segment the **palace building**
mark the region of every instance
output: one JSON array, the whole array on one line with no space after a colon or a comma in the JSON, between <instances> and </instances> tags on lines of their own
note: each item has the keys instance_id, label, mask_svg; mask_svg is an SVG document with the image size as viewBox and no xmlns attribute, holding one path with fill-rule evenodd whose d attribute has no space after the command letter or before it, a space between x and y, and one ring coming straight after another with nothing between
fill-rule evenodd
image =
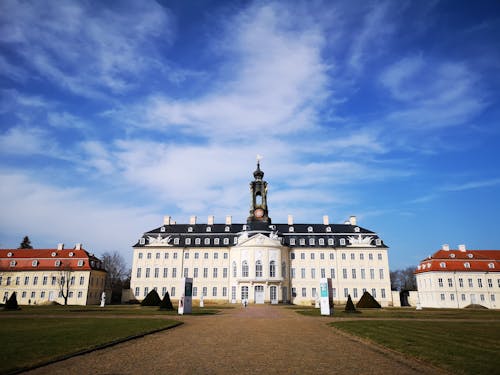
<instances>
[{"instance_id":1,"label":"palace building","mask_svg":"<svg viewBox=\"0 0 500 375\"><path fill-rule=\"evenodd\" d=\"M209 216L206 223L199 223L194 215L187 224L176 224L169 215L164 217L163 225L144 233L133 247L133 262L131 280L131 290L137 300L141 300L154 288L162 297L168 291L172 299L180 299L182 292L182 281L184 277L193 278L193 299L197 301L201 297L216 302L238 303L246 299L251 303L279 303L312 304L319 294L320 278L331 278L331 292L335 303L346 303L349 294L355 302L368 290L384 307L392 303L388 257L388 248L376 233L359 226L354 216L342 224L330 224L328 216L324 216L321 224L315 223L307 224L295 223L291 214L287 223L273 223L270 216L267 196L268 186L258 162L250 184L251 206L246 223L233 223L231 216L227 216L224 223L216 223L213 216Z\"/></svg>"},{"instance_id":2,"label":"palace building","mask_svg":"<svg viewBox=\"0 0 500 375\"><path fill-rule=\"evenodd\" d=\"M450 249L449 245L443 245L441 249L420 262L415 272L417 281L418 297L421 307L448 308L461 308L471 305L481 305L488 308L497 309L500 296L500 250L472 250L466 249L465 245L460 245L457 250Z\"/></svg>"},{"instance_id":3,"label":"palace building","mask_svg":"<svg viewBox=\"0 0 500 375\"><path fill-rule=\"evenodd\" d=\"M105 287L106 272L101 261L93 255L84 250L81 244L77 244L73 249L65 249L63 244L59 244L57 248L47 249L0 249L0 294L4 303L15 291L17 300L20 305L37 304L56 302L63 305L65 296L69 305L79 305L98 304Z\"/></svg>"}]
</instances>

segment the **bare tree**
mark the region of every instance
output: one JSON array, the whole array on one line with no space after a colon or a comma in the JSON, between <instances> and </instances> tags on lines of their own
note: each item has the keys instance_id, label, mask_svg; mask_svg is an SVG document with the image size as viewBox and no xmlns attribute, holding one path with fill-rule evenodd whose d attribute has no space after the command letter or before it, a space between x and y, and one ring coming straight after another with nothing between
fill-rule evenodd
<instances>
[{"instance_id":1,"label":"bare tree","mask_svg":"<svg viewBox=\"0 0 500 375\"><path fill-rule=\"evenodd\" d=\"M57 282L59 289L59 294L63 297L64 301L64 305L68 305L68 299L71 291L71 287L74 285L73 271L69 263L63 263L57 277Z\"/></svg>"},{"instance_id":2,"label":"bare tree","mask_svg":"<svg viewBox=\"0 0 500 375\"><path fill-rule=\"evenodd\" d=\"M19 249L33 249L31 242L28 236L25 236L19 247Z\"/></svg>"},{"instance_id":3,"label":"bare tree","mask_svg":"<svg viewBox=\"0 0 500 375\"><path fill-rule=\"evenodd\" d=\"M130 270L123 257L116 251L112 252L105 252L101 258L103 262L104 267L107 272L107 279L106 281L107 287L111 288L112 292L111 300L114 302L120 302L121 300L122 289L127 287L127 282L130 278Z\"/></svg>"},{"instance_id":4,"label":"bare tree","mask_svg":"<svg viewBox=\"0 0 500 375\"><path fill-rule=\"evenodd\" d=\"M403 269L390 272L391 284L391 289L400 291L417 290L416 279L414 273L416 267L412 266Z\"/></svg>"}]
</instances>

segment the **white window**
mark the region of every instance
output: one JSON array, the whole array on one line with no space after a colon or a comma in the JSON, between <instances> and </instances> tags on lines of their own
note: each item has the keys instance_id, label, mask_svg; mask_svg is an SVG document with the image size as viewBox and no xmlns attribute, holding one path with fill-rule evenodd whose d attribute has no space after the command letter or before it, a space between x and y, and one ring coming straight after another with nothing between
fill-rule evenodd
<instances>
[{"instance_id":1,"label":"white window","mask_svg":"<svg viewBox=\"0 0 500 375\"><path fill-rule=\"evenodd\" d=\"M255 273L256 277L262 277L263 275L263 270L262 263L259 259L258 261L256 261L255 269Z\"/></svg>"},{"instance_id":2,"label":"white window","mask_svg":"<svg viewBox=\"0 0 500 375\"><path fill-rule=\"evenodd\" d=\"M371 289L372 293L372 295L374 298L378 298L376 296L376 289L374 288Z\"/></svg>"},{"instance_id":3,"label":"white window","mask_svg":"<svg viewBox=\"0 0 500 375\"><path fill-rule=\"evenodd\" d=\"M224 245L228 245L229 243L229 238L224 238L223 241Z\"/></svg>"},{"instance_id":4,"label":"white window","mask_svg":"<svg viewBox=\"0 0 500 375\"><path fill-rule=\"evenodd\" d=\"M347 298L348 298L349 293L348 292L348 288L344 288L344 297Z\"/></svg>"},{"instance_id":5,"label":"white window","mask_svg":"<svg viewBox=\"0 0 500 375\"><path fill-rule=\"evenodd\" d=\"M291 268L290 271L291 269L290 273L291 271L291 278L295 278L296 276L295 272L295 268Z\"/></svg>"},{"instance_id":6,"label":"white window","mask_svg":"<svg viewBox=\"0 0 500 375\"><path fill-rule=\"evenodd\" d=\"M13 261L10 261L10 267L14 267L16 265L16 261L15 260L11 260Z\"/></svg>"},{"instance_id":7,"label":"white window","mask_svg":"<svg viewBox=\"0 0 500 375\"><path fill-rule=\"evenodd\" d=\"M361 279L365 279L366 277L365 273L365 269L362 268L361 271Z\"/></svg>"},{"instance_id":8,"label":"white window","mask_svg":"<svg viewBox=\"0 0 500 375\"><path fill-rule=\"evenodd\" d=\"M159 268L155 268L154 273L154 277L157 278L159 277Z\"/></svg>"},{"instance_id":9,"label":"white window","mask_svg":"<svg viewBox=\"0 0 500 375\"><path fill-rule=\"evenodd\" d=\"M207 245L211 244L210 243L210 238L205 238L204 240L204 244Z\"/></svg>"},{"instance_id":10,"label":"white window","mask_svg":"<svg viewBox=\"0 0 500 375\"><path fill-rule=\"evenodd\" d=\"M384 269L379 269L379 277L382 281L384 278Z\"/></svg>"},{"instance_id":11,"label":"white window","mask_svg":"<svg viewBox=\"0 0 500 375\"><path fill-rule=\"evenodd\" d=\"M311 278L314 279L316 278L316 274L315 270L316 272L315 268L311 268Z\"/></svg>"},{"instance_id":12,"label":"white window","mask_svg":"<svg viewBox=\"0 0 500 375\"><path fill-rule=\"evenodd\" d=\"M313 228L310 226L307 228L308 232L313 232Z\"/></svg>"},{"instance_id":13,"label":"white window","mask_svg":"<svg viewBox=\"0 0 500 375\"><path fill-rule=\"evenodd\" d=\"M373 260L373 254L371 253L369 253L369 260Z\"/></svg>"},{"instance_id":14,"label":"white window","mask_svg":"<svg viewBox=\"0 0 500 375\"><path fill-rule=\"evenodd\" d=\"M167 278L168 276L168 268L163 268L163 278Z\"/></svg>"},{"instance_id":15,"label":"white window","mask_svg":"<svg viewBox=\"0 0 500 375\"><path fill-rule=\"evenodd\" d=\"M184 268L183 277L186 278L188 277L188 268Z\"/></svg>"},{"instance_id":16,"label":"white window","mask_svg":"<svg viewBox=\"0 0 500 375\"><path fill-rule=\"evenodd\" d=\"M190 245L191 243L191 238L185 238L185 243L186 245Z\"/></svg>"},{"instance_id":17,"label":"white window","mask_svg":"<svg viewBox=\"0 0 500 375\"><path fill-rule=\"evenodd\" d=\"M194 268L193 273L193 278L198 278L198 268Z\"/></svg>"},{"instance_id":18,"label":"white window","mask_svg":"<svg viewBox=\"0 0 500 375\"><path fill-rule=\"evenodd\" d=\"M215 297L217 296L217 287L213 287L212 296Z\"/></svg>"},{"instance_id":19,"label":"white window","mask_svg":"<svg viewBox=\"0 0 500 375\"><path fill-rule=\"evenodd\" d=\"M482 280L483 279L478 278L477 282L478 280L478 287L481 288L483 287Z\"/></svg>"},{"instance_id":20,"label":"white window","mask_svg":"<svg viewBox=\"0 0 500 375\"><path fill-rule=\"evenodd\" d=\"M328 240L328 244L329 246L333 246L334 244L334 239L333 238L329 238Z\"/></svg>"},{"instance_id":21,"label":"white window","mask_svg":"<svg viewBox=\"0 0 500 375\"><path fill-rule=\"evenodd\" d=\"M323 238L320 238L318 241L318 242L320 246L324 246L325 242Z\"/></svg>"},{"instance_id":22,"label":"white window","mask_svg":"<svg viewBox=\"0 0 500 375\"><path fill-rule=\"evenodd\" d=\"M310 253L310 259L313 260L315 259L315 254L314 253Z\"/></svg>"},{"instance_id":23,"label":"white window","mask_svg":"<svg viewBox=\"0 0 500 375\"><path fill-rule=\"evenodd\" d=\"M148 278L150 277L150 268L146 268L145 277Z\"/></svg>"},{"instance_id":24,"label":"white window","mask_svg":"<svg viewBox=\"0 0 500 375\"><path fill-rule=\"evenodd\" d=\"M228 268L223 268L223 278L227 278L228 276Z\"/></svg>"},{"instance_id":25,"label":"white window","mask_svg":"<svg viewBox=\"0 0 500 375\"><path fill-rule=\"evenodd\" d=\"M341 256L342 260L346 260L346 254L344 253L343 252Z\"/></svg>"},{"instance_id":26,"label":"white window","mask_svg":"<svg viewBox=\"0 0 500 375\"><path fill-rule=\"evenodd\" d=\"M222 295L223 297L227 297L227 287L223 287L222 291Z\"/></svg>"},{"instance_id":27,"label":"white window","mask_svg":"<svg viewBox=\"0 0 500 375\"><path fill-rule=\"evenodd\" d=\"M176 278L176 268L172 268L172 278Z\"/></svg>"},{"instance_id":28,"label":"white window","mask_svg":"<svg viewBox=\"0 0 500 375\"><path fill-rule=\"evenodd\" d=\"M237 277L237 266L235 261L233 261L232 266L233 273L233 277Z\"/></svg>"},{"instance_id":29,"label":"white window","mask_svg":"<svg viewBox=\"0 0 500 375\"><path fill-rule=\"evenodd\" d=\"M306 239L302 238L300 239L299 240L299 244L301 245L305 245L305 240Z\"/></svg>"},{"instance_id":30,"label":"white window","mask_svg":"<svg viewBox=\"0 0 500 375\"><path fill-rule=\"evenodd\" d=\"M144 297L146 297L149 292L149 288L147 287L145 287L144 290Z\"/></svg>"},{"instance_id":31,"label":"white window","mask_svg":"<svg viewBox=\"0 0 500 375\"><path fill-rule=\"evenodd\" d=\"M226 252L223 253L223 258L226 259L228 259L228 253Z\"/></svg>"},{"instance_id":32,"label":"white window","mask_svg":"<svg viewBox=\"0 0 500 375\"><path fill-rule=\"evenodd\" d=\"M214 260L215 259L218 259L218 254L216 251L213 255Z\"/></svg>"},{"instance_id":33,"label":"white window","mask_svg":"<svg viewBox=\"0 0 500 375\"><path fill-rule=\"evenodd\" d=\"M155 253L156 259L160 259L160 253L156 253L156 255Z\"/></svg>"},{"instance_id":34,"label":"white window","mask_svg":"<svg viewBox=\"0 0 500 375\"><path fill-rule=\"evenodd\" d=\"M152 254L151 253L147 253L147 259L151 259Z\"/></svg>"},{"instance_id":35,"label":"white window","mask_svg":"<svg viewBox=\"0 0 500 375\"><path fill-rule=\"evenodd\" d=\"M184 255L184 257L185 259L189 259L189 252L185 252Z\"/></svg>"},{"instance_id":36,"label":"white window","mask_svg":"<svg viewBox=\"0 0 500 375\"><path fill-rule=\"evenodd\" d=\"M207 287L203 287L202 292L203 296L206 297L207 295Z\"/></svg>"},{"instance_id":37,"label":"white window","mask_svg":"<svg viewBox=\"0 0 500 375\"><path fill-rule=\"evenodd\" d=\"M193 287L192 292L192 296L195 297L197 296L197 287Z\"/></svg>"},{"instance_id":38,"label":"white window","mask_svg":"<svg viewBox=\"0 0 500 375\"><path fill-rule=\"evenodd\" d=\"M307 296L306 289L307 288L302 288L301 293L302 291L302 297L306 297Z\"/></svg>"},{"instance_id":39,"label":"white window","mask_svg":"<svg viewBox=\"0 0 500 375\"><path fill-rule=\"evenodd\" d=\"M143 253L138 253L138 259L142 259L143 257Z\"/></svg>"},{"instance_id":40,"label":"white window","mask_svg":"<svg viewBox=\"0 0 500 375\"><path fill-rule=\"evenodd\" d=\"M242 286L241 289L241 299L244 300L248 299L248 286Z\"/></svg>"},{"instance_id":41,"label":"white window","mask_svg":"<svg viewBox=\"0 0 500 375\"><path fill-rule=\"evenodd\" d=\"M269 276L272 277L276 277L276 265L274 260L270 262L269 271Z\"/></svg>"},{"instance_id":42,"label":"white window","mask_svg":"<svg viewBox=\"0 0 500 375\"><path fill-rule=\"evenodd\" d=\"M382 254L380 253L378 253L378 260L382 260Z\"/></svg>"},{"instance_id":43,"label":"white window","mask_svg":"<svg viewBox=\"0 0 500 375\"><path fill-rule=\"evenodd\" d=\"M364 254L362 253L359 254L359 259L362 260L364 260Z\"/></svg>"},{"instance_id":44,"label":"white window","mask_svg":"<svg viewBox=\"0 0 500 375\"><path fill-rule=\"evenodd\" d=\"M446 268L446 263L445 262L441 262L440 264L440 268Z\"/></svg>"},{"instance_id":45,"label":"white window","mask_svg":"<svg viewBox=\"0 0 500 375\"><path fill-rule=\"evenodd\" d=\"M301 268L301 278L304 279L305 279L306 275L306 271L305 268Z\"/></svg>"},{"instance_id":46,"label":"white window","mask_svg":"<svg viewBox=\"0 0 500 375\"><path fill-rule=\"evenodd\" d=\"M314 238L310 238L309 241L309 245L313 246L314 244L315 246L315 239Z\"/></svg>"},{"instance_id":47,"label":"white window","mask_svg":"<svg viewBox=\"0 0 500 375\"><path fill-rule=\"evenodd\" d=\"M345 268L343 268L343 278L346 279L347 279L347 269Z\"/></svg>"},{"instance_id":48,"label":"white window","mask_svg":"<svg viewBox=\"0 0 500 375\"><path fill-rule=\"evenodd\" d=\"M321 278L326 278L326 270L323 268L321 268L320 271Z\"/></svg>"},{"instance_id":49,"label":"white window","mask_svg":"<svg viewBox=\"0 0 500 375\"><path fill-rule=\"evenodd\" d=\"M471 289L473 286L473 282L472 278L469 278L468 281L468 285Z\"/></svg>"},{"instance_id":50,"label":"white window","mask_svg":"<svg viewBox=\"0 0 500 375\"><path fill-rule=\"evenodd\" d=\"M353 288L353 298L358 298L358 292L357 288Z\"/></svg>"},{"instance_id":51,"label":"white window","mask_svg":"<svg viewBox=\"0 0 500 375\"><path fill-rule=\"evenodd\" d=\"M204 268L203 271L203 278L208 278L208 268Z\"/></svg>"},{"instance_id":52,"label":"white window","mask_svg":"<svg viewBox=\"0 0 500 375\"><path fill-rule=\"evenodd\" d=\"M33 260L32 262L32 266L35 267L38 265L38 260Z\"/></svg>"},{"instance_id":53,"label":"white window","mask_svg":"<svg viewBox=\"0 0 500 375\"><path fill-rule=\"evenodd\" d=\"M179 238L174 238L174 245L178 245L179 243Z\"/></svg>"},{"instance_id":54,"label":"white window","mask_svg":"<svg viewBox=\"0 0 500 375\"><path fill-rule=\"evenodd\" d=\"M208 259L209 257L209 255L206 251L204 254L204 259Z\"/></svg>"},{"instance_id":55,"label":"white window","mask_svg":"<svg viewBox=\"0 0 500 375\"><path fill-rule=\"evenodd\" d=\"M374 269L370 269L370 279L373 279L371 280L375 279L374 274L375 276L375 271Z\"/></svg>"},{"instance_id":56,"label":"white window","mask_svg":"<svg viewBox=\"0 0 500 375\"><path fill-rule=\"evenodd\" d=\"M171 296L174 297L175 295L175 287L171 287Z\"/></svg>"},{"instance_id":57,"label":"white window","mask_svg":"<svg viewBox=\"0 0 500 375\"><path fill-rule=\"evenodd\" d=\"M242 277L248 277L249 275L249 268L248 263L247 261L243 261L242 264Z\"/></svg>"},{"instance_id":58,"label":"white window","mask_svg":"<svg viewBox=\"0 0 500 375\"><path fill-rule=\"evenodd\" d=\"M290 238L290 245L294 246L296 243L296 242L295 238Z\"/></svg>"},{"instance_id":59,"label":"white window","mask_svg":"<svg viewBox=\"0 0 500 375\"><path fill-rule=\"evenodd\" d=\"M329 258L330 260L334 260L334 253L330 253L329 256Z\"/></svg>"},{"instance_id":60,"label":"white window","mask_svg":"<svg viewBox=\"0 0 500 375\"><path fill-rule=\"evenodd\" d=\"M195 245L199 245L201 243L201 239L199 238L195 238Z\"/></svg>"},{"instance_id":61,"label":"white window","mask_svg":"<svg viewBox=\"0 0 500 375\"><path fill-rule=\"evenodd\" d=\"M213 278L217 278L218 276L218 268L213 268Z\"/></svg>"},{"instance_id":62,"label":"white window","mask_svg":"<svg viewBox=\"0 0 500 375\"><path fill-rule=\"evenodd\" d=\"M459 287L461 287L462 289L463 285L463 279L461 278L458 279L459 283Z\"/></svg>"},{"instance_id":63,"label":"white window","mask_svg":"<svg viewBox=\"0 0 500 375\"><path fill-rule=\"evenodd\" d=\"M448 285L449 287L453 287L453 283L452 278L448 278Z\"/></svg>"},{"instance_id":64,"label":"white window","mask_svg":"<svg viewBox=\"0 0 500 375\"><path fill-rule=\"evenodd\" d=\"M470 268L470 263L469 262L465 262L464 264L464 268Z\"/></svg>"},{"instance_id":65,"label":"white window","mask_svg":"<svg viewBox=\"0 0 500 375\"><path fill-rule=\"evenodd\" d=\"M356 254L352 253L350 255L351 260L355 260L355 255Z\"/></svg>"},{"instance_id":66,"label":"white window","mask_svg":"<svg viewBox=\"0 0 500 375\"><path fill-rule=\"evenodd\" d=\"M340 240L340 244L341 246L345 246L346 243L344 238L341 238Z\"/></svg>"},{"instance_id":67,"label":"white window","mask_svg":"<svg viewBox=\"0 0 500 375\"><path fill-rule=\"evenodd\" d=\"M356 279L356 269L352 269L352 279Z\"/></svg>"},{"instance_id":68,"label":"white window","mask_svg":"<svg viewBox=\"0 0 500 375\"><path fill-rule=\"evenodd\" d=\"M335 277L335 270L336 269L332 268L330 270L330 276L333 280Z\"/></svg>"},{"instance_id":69,"label":"white window","mask_svg":"<svg viewBox=\"0 0 500 375\"><path fill-rule=\"evenodd\" d=\"M164 255L164 259L168 259L169 258L169 254L167 251Z\"/></svg>"},{"instance_id":70,"label":"white window","mask_svg":"<svg viewBox=\"0 0 500 375\"><path fill-rule=\"evenodd\" d=\"M386 293L385 288L382 288L381 291L381 298L385 298L384 299L386 298Z\"/></svg>"},{"instance_id":71,"label":"white window","mask_svg":"<svg viewBox=\"0 0 500 375\"><path fill-rule=\"evenodd\" d=\"M438 278L438 283L439 287L443 287L443 279L442 278Z\"/></svg>"},{"instance_id":72,"label":"white window","mask_svg":"<svg viewBox=\"0 0 500 375\"><path fill-rule=\"evenodd\" d=\"M220 241L220 239L218 238L214 238L214 245L219 245Z\"/></svg>"}]
</instances>

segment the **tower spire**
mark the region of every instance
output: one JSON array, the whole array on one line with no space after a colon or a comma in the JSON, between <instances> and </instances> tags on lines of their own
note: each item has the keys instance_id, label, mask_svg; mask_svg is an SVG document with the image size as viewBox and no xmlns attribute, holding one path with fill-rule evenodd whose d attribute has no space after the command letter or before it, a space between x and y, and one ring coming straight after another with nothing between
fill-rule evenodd
<instances>
[{"instance_id":1,"label":"tower spire","mask_svg":"<svg viewBox=\"0 0 500 375\"><path fill-rule=\"evenodd\" d=\"M264 172L260 168L260 162L263 156L257 155L257 169L253 172L254 177L254 181L250 182L251 201L250 214L247 219L247 223L258 222L271 223L271 219L268 217L267 196L267 182L263 180Z\"/></svg>"}]
</instances>

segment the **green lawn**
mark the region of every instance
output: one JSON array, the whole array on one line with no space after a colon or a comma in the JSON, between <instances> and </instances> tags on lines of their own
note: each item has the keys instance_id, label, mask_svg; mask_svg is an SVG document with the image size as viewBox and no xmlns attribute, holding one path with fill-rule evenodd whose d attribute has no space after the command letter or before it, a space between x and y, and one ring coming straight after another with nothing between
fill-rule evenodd
<instances>
[{"instance_id":1,"label":"green lawn","mask_svg":"<svg viewBox=\"0 0 500 375\"><path fill-rule=\"evenodd\" d=\"M0 319L3 314L31 315L79 315L83 314L88 315L147 315L178 315L176 306L173 311L169 311L161 310L157 307L151 306L129 305L108 305L102 308L98 306L73 306L51 305L32 305L30 306L21 306L22 309L14 312L0 309ZM233 307L214 305L200 308L194 305L192 315L211 315L216 313L222 309L232 308Z\"/></svg>"},{"instance_id":2,"label":"green lawn","mask_svg":"<svg viewBox=\"0 0 500 375\"><path fill-rule=\"evenodd\" d=\"M366 338L392 349L423 360L458 374L491 374L498 373L500 366L500 321L462 321L444 320L440 321L430 320L375 320L358 319L351 321L339 321L330 323L331 326L361 337ZM458 316L462 315L457 311Z\"/></svg>"},{"instance_id":3,"label":"green lawn","mask_svg":"<svg viewBox=\"0 0 500 375\"><path fill-rule=\"evenodd\" d=\"M0 319L0 342L2 342L2 349L0 353L0 373L8 373L18 369L39 364L84 350L97 347L110 342L132 336L139 335L177 325L182 323L176 321L163 319L135 318L96 318L92 317L78 318L52 318L36 319L21 316L17 317L5 317Z\"/></svg>"}]
</instances>

